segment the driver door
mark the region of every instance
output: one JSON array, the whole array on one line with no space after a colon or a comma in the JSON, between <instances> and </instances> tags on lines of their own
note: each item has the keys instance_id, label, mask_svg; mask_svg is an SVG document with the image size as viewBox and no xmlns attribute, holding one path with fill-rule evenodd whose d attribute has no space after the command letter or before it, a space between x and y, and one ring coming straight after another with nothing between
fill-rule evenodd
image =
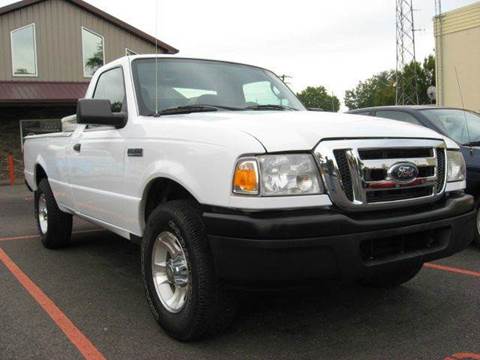
<instances>
[{"instance_id":1,"label":"driver door","mask_svg":"<svg viewBox=\"0 0 480 360\"><path fill-rule=\"evenodd\" d=\"M99 125L79 125L77 130L72 137L69 152L69 172L75 210L80 214L88 218L110 224L122 224L120 209L124 206L123 201L124 188L125 136L125 131L111 126ZM92 98L110 100L112 107L112 112L120 112L125 106L125 92L123 72L121 67L107 70L100 75Z\"/></svg>"}]
</instances>

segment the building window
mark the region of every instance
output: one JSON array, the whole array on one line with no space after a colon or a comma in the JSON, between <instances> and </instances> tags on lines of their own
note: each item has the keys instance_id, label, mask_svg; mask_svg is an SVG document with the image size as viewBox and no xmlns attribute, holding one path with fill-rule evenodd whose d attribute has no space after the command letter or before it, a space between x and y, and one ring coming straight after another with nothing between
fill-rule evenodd
<instances>
[{"instance_id":1,"label":"building window","mask_svg":"<svg viewBox=\"0 0 480 360\"><path fill-rule=\"evenodd\" d=\"M83 61L84 77L92 77L96 70L100 67L104 65L104 61L105 57L104 52L104 38L100 35L86 28L82 27L82 45Z\"/></svg>"},{"instance_id":2,"label":"building window","mask_svg":"<svg viewBox=\"0 0 480 360\"><path fill-rule=\"evenodd\" d=\"M12 62L13 76L19 76L34 77L38 75L37 68L36 39L35 24L31 24L11 31L11 42Z\"/></svg>"},{"instance_id":3,"label":"building window","mask_svg":"<svg viewBox=\"0 0 480 360\"><path fill-rule=\"evenodd\" d=\"M127 48L125 48L125 52L126 56L138 55L137 54L137 53Z\"/></svg>"}]
</instances>

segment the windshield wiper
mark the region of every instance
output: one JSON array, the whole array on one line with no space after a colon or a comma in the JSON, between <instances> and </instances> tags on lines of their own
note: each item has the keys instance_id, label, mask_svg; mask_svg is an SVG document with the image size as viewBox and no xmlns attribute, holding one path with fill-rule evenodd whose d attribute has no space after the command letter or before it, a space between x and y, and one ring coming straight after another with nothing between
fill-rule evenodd
<instances>
[{"instance_id":1,"label":"windshield wiper","mask_svg":"<svg viewBox=\"0 0 480 360\"><path fill-rule=\"evenodd\" d=\"M258 105L253 105L242 108L245 110L280 110L284 111L285 110L293 110L297 111L297 109L289 106L283 105L271 104L267 104L263 105L257 104Z\"/></svg>"},{"instance_id":2,"label":"windshield wiper","mask_svg":"<svg viewBox=\"0 0 480 360\"><path fill-rule=\"evenodd\" d=\"M478 141L474 141L467 143L461 145L465 146L480 146L480 140L476 140Z\"/></svg>"},{"instance_id":3,"label":"windshield wiper","mask_svg":"<svg viewBox=\"0 0 480 360\"><path fill-rule=\"evenodd\" d=\"M162 110L157 113L151 113L146 116L152 116L156 117L164 115L183 114L191 113L196 112L205 112L218 111L218 108L213 106L195 105L188 105L184 106L181 106L169 108Z\"/></svg>"},{"instance_id":4,"label":"windshield wiper","mask_svg":"<svg viewBox=\"0 0 480 360\"><path fill-rule=\"evenodd\" d=\"M195 104L197 105L188 105L180 106L164 109L157 113L148 114L148 116L160 116L164 115L183 114L191 113L196 112L212 112L217 111L220 109L230 110L234 111L243 110L243 108L234 107L219 105Z\"/></svg>"}]
</instances>

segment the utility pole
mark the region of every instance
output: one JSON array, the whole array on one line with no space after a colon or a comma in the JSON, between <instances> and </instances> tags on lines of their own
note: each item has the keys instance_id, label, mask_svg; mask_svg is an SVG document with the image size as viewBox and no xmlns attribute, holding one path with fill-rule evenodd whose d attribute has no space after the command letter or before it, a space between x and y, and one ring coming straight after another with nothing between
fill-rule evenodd
<instances>
[{"instance_id":1,"label":"utility pole","mask_svg":"<svg viewBox=\"0 0 480 360\"><path fill-rule=\"evenodd\" d=\"M414 105L419 103L417 71L416 62L415 31L416 32L413 13L413 0L396 0L396 105ZM413 66L413 71L406 73L404 68L409 65Z\"/></svg>"},{"instance_id":2,"label":"utility pole","mask_svg":"<svg viewBox=\"0 0 480 360\"><path fill-rule=\"evenodd\" d=\"M287 79L291 78L291 76L284 74L280 75L279 77L282 81L283 82L287 85L288 85Z\"/></svg>"}]
</instances>

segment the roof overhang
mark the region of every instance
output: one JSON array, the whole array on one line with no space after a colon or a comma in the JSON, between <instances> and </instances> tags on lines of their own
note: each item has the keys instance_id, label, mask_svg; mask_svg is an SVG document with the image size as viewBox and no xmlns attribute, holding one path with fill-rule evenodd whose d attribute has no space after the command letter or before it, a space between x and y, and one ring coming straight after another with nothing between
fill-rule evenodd
<instances>
[{"instance_id":1,"label":"roof overhang","mask_svg":"<svg viewBox=\"0 0 480 360\"><path fill-rule=\"evenodd\" d=\"M0 106L35 105L75 105L78 99L84 97L89 83L87 82L52 82L30 81L0 81Z\"/></svg>"}]
</instances>

